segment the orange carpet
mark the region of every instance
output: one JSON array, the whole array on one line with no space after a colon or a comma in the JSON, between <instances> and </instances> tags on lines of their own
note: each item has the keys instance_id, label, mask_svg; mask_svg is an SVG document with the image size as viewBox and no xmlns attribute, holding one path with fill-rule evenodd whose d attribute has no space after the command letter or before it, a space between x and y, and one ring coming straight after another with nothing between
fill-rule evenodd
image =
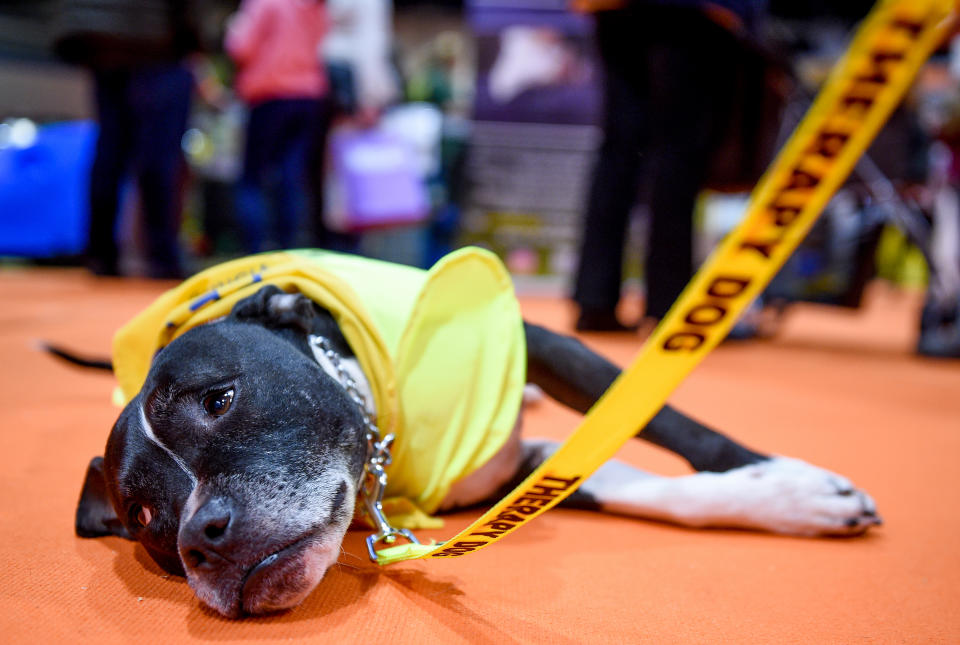
<instances>
[{"instance_id":1,"label":"orange carpet","mask_svg":"<svg viewBox=\"0 0 960 645\"><path fill-rule=\"evenodd\" d=\"M458 643L960 643L960 480L960 363L923 360L911 355L918 298L876 284L864 309L855 313L810 306L796 307L773 342L721 346L680 388L672 402L760 449L799 456L847 475L874 496L887 525L860 539L798 539L735 531L701 531L576 511L554 510L497 547L455 561L406 563L382 570L366 561L360 532L348 535L340 562L300 608L269 618L226 621L201 607L182 579L165 576L137 545L120 539L81 540L73 536L73 518L80 485L89 458L100 453L117 410L110 405L111 377L65 367L35 350L35 339L46 339L106 355L113 330L144 306L164 287L156 283L95 280L76 270L0 270L0 455L0 546L4 582L0 588L0 643L297 642ZM576 417L547 402L528 412L527 434L562 437L575 426ZM671 474L686 472L677 458L637 442L623 450L624 458L650 469ZM569 326L569 311L561 299L523 298L527 317L561 330ZM586 338L621 364L632 359L640 340ZM447 528L424 537L446 537L470 520L470 513L450 516Z\"/></svg>"}]
</instances>

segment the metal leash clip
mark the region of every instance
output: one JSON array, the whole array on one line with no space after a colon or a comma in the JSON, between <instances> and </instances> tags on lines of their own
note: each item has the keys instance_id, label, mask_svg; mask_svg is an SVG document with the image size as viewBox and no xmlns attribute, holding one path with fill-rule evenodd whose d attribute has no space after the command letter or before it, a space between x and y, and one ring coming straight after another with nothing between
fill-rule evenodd
<instances>
[{"instance_id":1,"label":"metal leash clip","mask_svg":"<svg viewBox=\"0 0 960 645\"><path fill-rule=\"evenodd\" d=\"M415 544L419 544L417 538L407 529L399 529L392 526L382 511L382 501L387 481L387 475L384 468L392 462L389 450L395 435L389 434L380 441L375 429L373 434L368 431L367 435L369 456L365 464L363 482L361 486L361 497L363 501L365 514L377 532L366 537L366 543L370 560L376 562L378 557L374 546L381 541L391 545L398 535Z\"/></svg>"},{"instance_id":2,"label":"metal leash clip","mask_svg":"<svg viewBox=\"0 0 960 645\"><path fill-rule=\"evenodd\" d=\"M316 359L323 369L329 373L331 368L348 395L358 407L364 420L365 434L367 444L364 468L357 486L358 493L363 503L362 512L377 531L366 538L366 543L370 560L376 562L378 558L374 545L382 541L391 545L399 535L414 544L421 544L409 529L399 529L391 525L383 512L382 503L387 483L387 474L384 468L392 463L390 449L395 437L392 433L381 438L373 417L360 389L327 338L311 335L308 340Z\"/></svg>"}]
</instances>

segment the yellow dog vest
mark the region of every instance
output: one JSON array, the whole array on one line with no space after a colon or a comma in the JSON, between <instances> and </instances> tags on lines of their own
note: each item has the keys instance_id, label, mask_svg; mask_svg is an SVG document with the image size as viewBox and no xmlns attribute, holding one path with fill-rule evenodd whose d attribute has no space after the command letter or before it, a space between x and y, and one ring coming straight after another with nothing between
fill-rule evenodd
<instances>
[{"instance_id":1,"label":"yellow dog vest","mask_svg":"<svg viewBox=\"0 0 960 645\"><path fill-rule=\"evenodd\" d=\"M393 463L389 468L385 507L395 525L407 528L436 527L440 522L425 515L435 512L453 484L486 463L507 440L517 419L525 377L525 343L521 316L509 275L495 254L476 248L463 248L448 255L427 271L349 255L313 250L274 252L242 258L209 268L169 291L116 333L113 344L113 366L125 404L142 388L154 354L188 329L226 316L239 300L270 283L289 293L301 293L332 314L372 385L380 434L394 433Z\"/></svg>"}]
</instances>

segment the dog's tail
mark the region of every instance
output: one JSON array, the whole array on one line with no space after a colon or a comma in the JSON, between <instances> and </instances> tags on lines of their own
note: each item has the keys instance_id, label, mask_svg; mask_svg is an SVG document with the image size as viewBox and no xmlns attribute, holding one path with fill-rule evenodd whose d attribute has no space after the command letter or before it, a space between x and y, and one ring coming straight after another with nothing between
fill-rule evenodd
<instances>
[{"instance_id":1,"label":"dog's tail","mask_svg":"<svg viewBox=\"0 0 960 645\"><path fill-rule=\"evenodd\" d=\"M109 359L85 357L63 348L43 341L39 342L39 348L48 353L66 362L81 367L109 371L113 370L112 362Z\"/></svg>"}]
</instances>

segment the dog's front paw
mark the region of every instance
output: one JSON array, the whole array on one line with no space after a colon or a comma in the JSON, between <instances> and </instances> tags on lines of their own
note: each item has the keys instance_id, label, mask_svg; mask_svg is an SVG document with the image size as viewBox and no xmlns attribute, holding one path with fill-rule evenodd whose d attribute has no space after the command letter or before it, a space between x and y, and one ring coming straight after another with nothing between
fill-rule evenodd
<instances>
[{"instance_id":1,"label":"dog's front paw","mask_svg":"<svg viewBox=\"0 0 960 645\"><path fill-rule=\"evenodd\" d=\"M736 469L723 474L742 502L737 504L738 511L743 514L744 525L780 533L803 536L834 535L859 535L872 526L883 524L873 499L842 476L799 460L785 457L775 457L763 462Z\"/></svg>"}]
</instances>

